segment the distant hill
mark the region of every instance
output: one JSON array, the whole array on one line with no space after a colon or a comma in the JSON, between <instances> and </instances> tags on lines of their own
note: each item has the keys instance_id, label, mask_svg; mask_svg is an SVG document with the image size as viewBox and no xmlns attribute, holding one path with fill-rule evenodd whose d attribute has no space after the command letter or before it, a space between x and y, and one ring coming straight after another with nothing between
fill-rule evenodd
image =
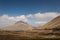
<instances>
[{"instance_id":1,"label":"distant hill","mask_svg":"<svg viewBox=\"0 0 60 40\"><path fill-rule=\"evenodd\" d=\"M60 28L60 14L59 16L55 18L49 22L47 24L43 25L41 29L51 29L56 28Z\"/></svg>"},{"instance_id":2,"label":"distant hill","mask_svg":"<svg viewBox=\"0 0 60 40\"><path fill-rule=\"evenodd\" d=\"M27 23L22 21L20 21L16 22L14 25L7 27L3 28L3 30L7 30L14 31L19 31L24 30L24 31L28 30L32 30L32 26Z\"/></svg>"}]
</instances>

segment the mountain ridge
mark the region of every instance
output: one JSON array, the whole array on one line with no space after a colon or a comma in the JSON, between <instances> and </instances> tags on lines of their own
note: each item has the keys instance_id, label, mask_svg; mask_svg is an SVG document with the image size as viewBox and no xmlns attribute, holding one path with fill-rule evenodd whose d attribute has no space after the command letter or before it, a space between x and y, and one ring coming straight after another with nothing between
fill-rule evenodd
<instances>
[{"instance_id":1,"label":"mountain ridge","mask_svg":"<svg viewBox=\"0 0 60 40\"><path fill-rule=\"evenodd\" d=\"M60 14L59 16L55 18L46 24L41 27L41 29L48 29L58 27L58 24L60 28Z\"/></svg>"}]
</instances>

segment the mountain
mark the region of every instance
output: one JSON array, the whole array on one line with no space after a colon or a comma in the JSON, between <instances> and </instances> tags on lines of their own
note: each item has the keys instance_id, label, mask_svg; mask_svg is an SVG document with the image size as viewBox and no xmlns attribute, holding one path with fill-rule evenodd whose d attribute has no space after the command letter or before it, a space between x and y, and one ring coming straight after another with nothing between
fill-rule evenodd
<instances>
[{"instance_id":1,"label":"mountain","mask_svg":"<svg viewBox=\"0 0 60 40\"><path fill-rule=\"evenodd\" d=\"M28 30L32 30L32 26L27 23L22 21L20 21L16 22L14 25L7 27L3 28L3 30L9 30L12 31L10 30L15 31L19 31L24 30L24 31Z\"/></svg>"},{"instance_id":2,"label":"mountain","mask_svg":"<svg viewBox=\"0 0 60 40\"><path fill-rule=\"evenodd\" d=\"M55 18L46 24L42 26L42 29L51 29L56 28L60 28L60 14L59 16Z\"/></svg>"}]
</instances>

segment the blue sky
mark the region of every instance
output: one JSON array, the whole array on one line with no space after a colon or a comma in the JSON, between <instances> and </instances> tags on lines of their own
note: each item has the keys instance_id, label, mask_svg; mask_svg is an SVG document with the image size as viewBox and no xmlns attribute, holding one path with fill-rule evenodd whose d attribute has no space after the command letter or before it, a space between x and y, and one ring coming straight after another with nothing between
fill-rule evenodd
<instances>
[{"instance_id":1,"label":"blue sky","mask_svg":"<svg viewBox=\"0 0 60 40\"><path fill-rule=\"evenodd\" d=\"M22 21L27 22L32 25L39 25L37 24L41 25L45 23L46 23L59 15L60 15L60 0L0 0L0 26L4 26L7 25L5 26L10 25L18 21Z\"/></svg>"},{"instance_id":2,"label":"blue sky","mask_svg":"<svg viewBox=\"0 0 60 40\"><path fill-rule=\"evenodd\" d=\"M7 14L11 16L23 15L24 13L24 15L29 14L34 14L38 12L43 12L41 13L46 12L60 12L60 0L0 0L0 15Z\"/></svg>"}]
</instances>

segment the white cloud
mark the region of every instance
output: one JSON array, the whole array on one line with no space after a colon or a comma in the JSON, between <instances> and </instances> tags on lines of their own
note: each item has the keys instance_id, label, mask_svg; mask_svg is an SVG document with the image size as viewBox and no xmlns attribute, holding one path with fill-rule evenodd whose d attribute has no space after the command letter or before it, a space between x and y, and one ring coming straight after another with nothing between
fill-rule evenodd
<instances>
[{"instance_id":1,"label":"white cloud","mask_svg":"<svg viewBox=\"0 0 60 40\"><path fill-rule=\"evenodd\" d=\"M47 23L44 21L36 21L35 24L35 26L41 26Z\"/></svg>"},{"instance_id":2,"label":"white cloud","mask_svg":"<svg viewBox=\"0 0 60 40\"><path fill-rule=\"evenodd\" d=\"M35 25L39 24L37 25L42 24L44 24L51 20L59 15L60 15L60 13L54 12L48 12L44 13L38 13L31 15L31 14L27 17L36 19L35 24Z\"/></svg>"},{"instance_id":3,"label":"white cloud","mask_svg":"<svg viewBox=\"0 0 60 40\"><path fill-rule=\"evenodd\" d=\"M56 13L52 12L49 12L45 13L40 13L34 14L34 18L35 18L39 20L49 20L53 18L58 16L60 14L58 14L55 12Z\"/></svg>"},{"instance_id":4,"label":"white cloud","mask_svg":"<svg viewBox=\"0 0 60 40\"><path fill-rule=\"evenodd\" d=\"M0 17L0 27L11 25L18 21L22 21L30 23L29 22L32 24L31 19L30 21L27 19L32 18L34 19L32 20L37 20L33 22L36 24L42 24L47 22L45 21L48 21L54 18L59 15L60 15L60 13L52 12L48 12L46 13L39 13L26 15L14 16L16 17L12 16L12 17L8 15L5 15L5 14L1 16Z\"/></svg>"},{"instance_id":5,"label":"white cloud","mask_svg":"<svg viewBox=\"0 0 60 40\"><path fill-rule=\"evenodd\" d=\"M11 25L18 21L22 21L27 22L28 21L26 17L25 16L25 15L18 16L14 17L11 17L7 15L3 15L1 16L0 17L0 27L2 27L6 26Z\"/></svg>"},{"instance_id":6,"label":"white cloud","mask_svg":"<svg viewBox=\"0 0 60 40\"><path fill-rule=\"evenodd\" d=\"M25 15L23 15L15 17L16 21L23 21L27 22L28 21Z\"/></svg>"},{"instance_id":7,"label":"white cloud","mask_svg":"<svg viewBox=\"0 0 60 40\"><path fill-rule=\"evenodd\" d=\"M30 16L32 19L33 15L31 14L30 14L26 16L29 18Z\"/></svg>"},{"instance_id":8,"label":"white cloud","mask_svg":"<svg viewBox=\"0 0 60 40\"><path fill-rule=\"evenodd\" d=\"M37 24L46 23L45 21L36 21L38 22L34 22Z\"/></svg>"}]
</instances>

